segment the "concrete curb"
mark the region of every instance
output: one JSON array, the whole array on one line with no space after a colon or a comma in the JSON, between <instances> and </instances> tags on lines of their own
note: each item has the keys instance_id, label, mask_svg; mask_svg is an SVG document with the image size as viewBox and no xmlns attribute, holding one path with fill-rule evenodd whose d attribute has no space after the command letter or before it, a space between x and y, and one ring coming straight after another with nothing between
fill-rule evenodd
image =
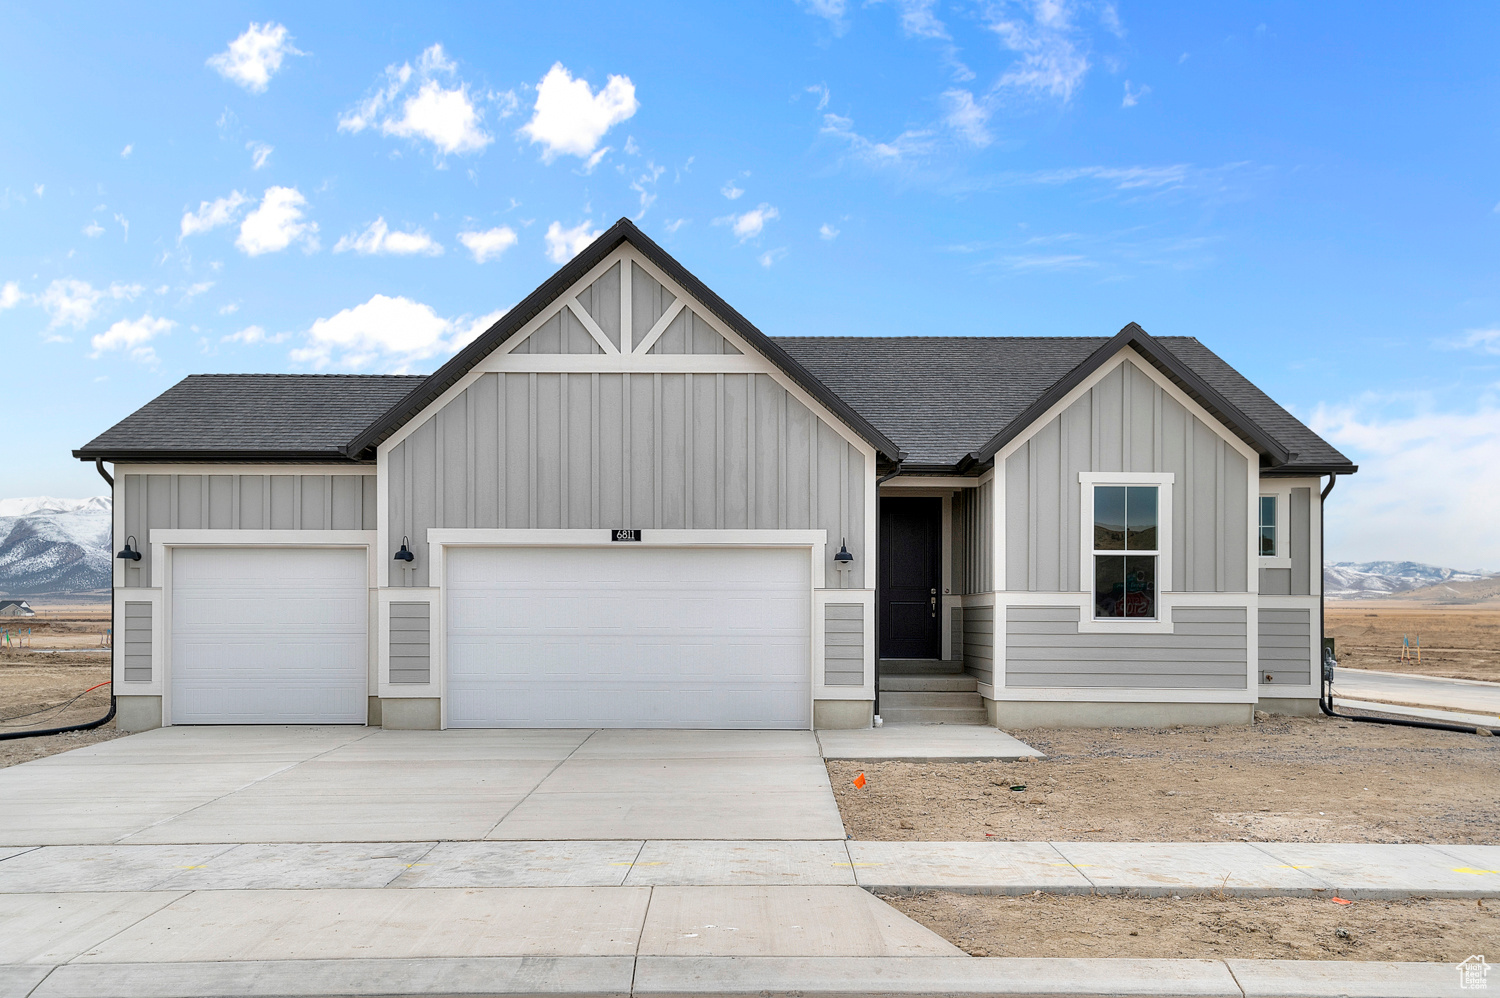
<instances>
[{"instance_id":1,"label":"concrete curb","mask_svg":"<svg viewBox=\"0 0 1500 998\"><path fill-rule=\"evenodd\" d=\"M1322 961L1063 959L918 957L850 958L743 957L504 957L455 959L275 961L161 964L151 963L0 967L0 998L351 998L355 996L566 996L580 998L794 995L822 998L886 995L920 998L927 996L1147 996L1159 998L1433 998L1459 993L1457 970L1448 964Z\"/></svg>"}]
</instances>

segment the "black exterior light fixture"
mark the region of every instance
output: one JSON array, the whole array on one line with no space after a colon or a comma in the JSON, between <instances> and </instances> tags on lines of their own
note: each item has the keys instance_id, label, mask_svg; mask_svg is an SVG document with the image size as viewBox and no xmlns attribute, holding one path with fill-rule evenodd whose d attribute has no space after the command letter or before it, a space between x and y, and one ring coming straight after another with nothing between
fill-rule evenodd
<instances>
[{"instance_id":1,"label":"black exterior light fixture","mask_svg":"<svg viewBox=\"0 0 1500 998\"><path fill-rule=\"evenodd\" d=\"M841 538L841 549L833 557L837 567L851 567L855 557L847 550L846 540Z\"/></svg>"},{"instance_id":2,"label":"black exterior light fixture","mask_svg":"<svg viewBox=\"0 0 1500 998\"><path fill-rule=\"evenodd\" d=\"M123 550L117 553L116 558L125 560L138 562L142 559L142 555L140 551L133 549L132 544L136 539L131 535L127 537Z\"/></svg>"},{"instance_id":3,"label":"black exterior light fixture","mask_svg":"<svg viewBox=\"0 0 1500 998\"><path fill-rule=\"evenodd\" d=\"M394 554L394 560L410 563L414 561L414 554L409 548L408 544L409 538L404 535L402 544L399 550Z\"/></svg>"}]
</instances>

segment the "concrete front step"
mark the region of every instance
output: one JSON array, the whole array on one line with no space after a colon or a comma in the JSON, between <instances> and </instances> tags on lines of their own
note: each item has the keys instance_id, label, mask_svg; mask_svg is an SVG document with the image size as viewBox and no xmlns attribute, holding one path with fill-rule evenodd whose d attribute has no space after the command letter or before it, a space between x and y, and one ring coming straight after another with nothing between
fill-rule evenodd
<instances>
[{"instance_id":1,"label":"concrete front step","mask_svg":"<svg viewBox=\"0 0 1500 998\"><path fill-rule=\"evenodd\" d=\"M961 674L957 675L935 674L903 675L882 675L880 685L881 691L910 692L951 692L976 693L978 681L974 676Z\"/></svg>"},{"instance_id":2,"label":"concrete front step","mask_svg":"<svg viewBox=\"0 0 1500 998\"><path fill-rule=\"evenodd\" d=\"M882 697L881 716L883 721L889 723L944 724L987 725L986 711L981 707L976 709L968 708L918 707L909 708L897 707L888 707Z\"/></svg>"},{"instance_id":3,"label":"concrete front step","mask_svg":"<svg viewBox=\"0 0 1500 998\"><path fill-rule=\"evenodd\" d=\"M963 663L959 661L945 661L933 659L882 659L879 664L880 675L926 675L935 674L954 675L963 673Z\"/></svg>"},{"instance_id":4,"label":"concrete front step","mask_svg":"<svg viewBox=\"0 0 1500 998\"><path fill-rule=\"evenodd\" d=\"M982 699L977 692L933 691L917 691L903 692L884 692L881 697L882 713L887 708L921 708L925 707L959 709L983 709Z\"/></svg>"}]
</instances>

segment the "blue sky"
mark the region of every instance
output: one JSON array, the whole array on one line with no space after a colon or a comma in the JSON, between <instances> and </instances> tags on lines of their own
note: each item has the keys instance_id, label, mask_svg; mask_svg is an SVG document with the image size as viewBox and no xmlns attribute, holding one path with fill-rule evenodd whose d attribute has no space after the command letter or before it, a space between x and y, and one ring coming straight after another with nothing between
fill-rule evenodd
<instances>
[{"instance_id":1,"label":"blue sky","mask_svg":"<svg viewBox=\"0 0 1500 998\"><path fill-rule=\"evenodd\" d=\"M189 373L227 371L431 371L484 320L519 300L594 232L627 215L771 334L1110 334L1132 319L1157 335L1196 335L1359 461L1362 473L1339 484L1329 515L1330 559L1406 558L1500 570L1500 308L1496 8L1476 3L1422 11L1368 5L803 0L802 4L156 5L147 13L65 3L7 7L0 39L0 335L7 371L0 409L12 431L0 473L0 495L94 495L101 483L68 452Z\"/></svg>"}]
</instances>

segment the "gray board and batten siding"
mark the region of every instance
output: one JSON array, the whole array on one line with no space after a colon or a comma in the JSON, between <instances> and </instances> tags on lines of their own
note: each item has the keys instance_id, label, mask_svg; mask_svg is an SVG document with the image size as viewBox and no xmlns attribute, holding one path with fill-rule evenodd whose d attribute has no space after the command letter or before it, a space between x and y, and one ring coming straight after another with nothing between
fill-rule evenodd
<instances>
[{"instance_id":1,"label":"gray board and batten siding","mask_svg":"<svg viewBox=\"0 0 1500 998\"><path fill-rule=\"evenodd\" d=\"M1038 431L1005 461L1006 517L1005 588L1012 591L1077 592L1085 588L1080 581L1080 472L1173 473L1172 590L1186 592L1245 592L1247 588L1248 487L1253 468L1245 456L1127 359Z\"/></svg>"},{"instance_id":2,"label":"gray board and batten siding","mask_svg":"<svg viewBox=\"0 0 1500 998\"><path fill-rule=\"evenodd\" d=\"M1262 568L1259 572L1259 592L1263 595L1310 595L1312 591L1311 511L1313 502L1311 489L1304 487L1290 489L1288 519L1285 526L1287 550L1291 564L1291 568Z\"/></svg>"},{"instance_id":3,"label":"gray board and batten siding","mask_svg":"<svg viewBox=\"0 0 1500 998\"><path fill-rule=\"evenodd\" d=\"M953 592L961 596L993 591L994 507L994 483L992 478L975 488L963 488L954 493L952 504L951 560Z\"/></svg>"},{"instance_id":4,"label":"gray board and batten siding","mask_svg":"<svg viewBox=\"0 0 1500 998\"><path fill-rule=\"evenodd\" d=\"M1259 681L1262 686L1288 685L1307 686L1313 682L1311 653L1312 619L1313 611L1309 608L1263 608L1258 611L1258 655Z\"/></svg>"},{"instance_id":5,"label":"gray board and batten siding","mask_svg":"<svg viewBox=\"0 0 1500 998\"><path fill-rule=\"evenodd\" d=\"M859 603L848 604L830 603L825 606L824 637L825 654L824 683L829 686L860 686L865 682L864 622L865 606Z\"/></svg>"},{"instance_id":6,"label":"gray board and batten siding","mask_svg":"<svg viewBox=\"0 0 1500 998\"><path fill-rule=\"evenodd\" d=\"M1005 677L1007 688L1136 688L1245 690L1248 642L1247 611L1244 607L1176 607L1172 609L1173 633L1079 633L1080 607L1008 606L1005 631Z\"/></svg>"},{"instance_id":7,"label":"gray board and batten siding","mask_svg":"<svg viewBox=\"0 0 1500 998\"><path fill-rule=\"evenodd\" d=\"M428 528L697 529L826 529L827 580L837 585L832 559L842 539L855 557L849 586L864 587L865 495L870 474L864 455L769 376L760 374L600 373L486 373L392 448L388 459L390 536L410 538L416 561L391 573L391 586L435 586L429 575Z\"/></svg>"},{"instance_id":8,"label":"gray board and batten siding","mask_svg":"<svg viewBox=\"0 0 1500 998\"><path fill-rule=\"evenodd\" d=\"M153 529L342 530L375 530L378 522L376 476L359 474L172 474L124 474L118 486L123 506L123 534L119 541L134 536L142 560L123 562L127 589L154 586L150 534Z\"/></svg>"}]
</instances>

